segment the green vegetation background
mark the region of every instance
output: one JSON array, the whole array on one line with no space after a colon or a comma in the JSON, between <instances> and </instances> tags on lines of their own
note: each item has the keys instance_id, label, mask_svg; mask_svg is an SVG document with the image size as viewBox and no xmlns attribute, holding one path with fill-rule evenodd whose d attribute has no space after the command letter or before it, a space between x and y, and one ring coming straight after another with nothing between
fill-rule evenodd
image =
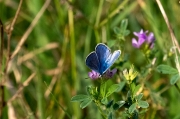
<instances>
[{"instance_id":1,"label":"green vegetation background","mask_svg":"<svg viewBox=\"0 0 180 119\"><path fill-rule=\"evenodd\" d=\"M7 70L7 75L4 92L5 92L5 101L9 103L4 106L2 113L4 119L10 118L11 119L64 119L69 118L61 108L61 105L71 115L73 119L100 119L101 117L96 107L92 104L84 109L80 109L79 104L70 102L71 97L77 94L85 93L86 86L92 84L91 79L86 79L89 70L86 66L84 61L87 55L93 50L97 43L102 42L106 43L107 41L116 38L112 28L120 26L121 20L128 19L128 28L131 32L125 41L125 51L122 52L129 54L129 64L134 64L139 71L147 63L139 51L131 46L131 41L134 31L138 32L142 29L154 32L156 38L157 56L156 64L168 64L175 67L173 56L164 61L163 57L168 54L172 46L171 37L165 22L155 0L72 0L23 0L21 8L17 20L13 28L10 44L10 51L12 55L16 49L19 42L27 35L25 40L17 54L10 61ZM150 106L148 110L145 114L144 119L163 119L180 119L180 95L173 85L172 87L169 82L169 76L160 74L154 71L151 78L148 81L147 95L155 95L157 100L152 101L148 99ZM0 0L0 18L4 26L4 50L3 61L4 67L7 60L8 30L18 8L20 0ZM180 4L178 0L161 0L161 2L172 26L177 39L180 39L179 30L180 32ZM39 18L33 27L31 26L35 18L35 17L40 14L40 20ZM40 11L44 4L48 4L44 12ZM17 92L21 87L22 89L14 99L10 100ZM29 77L31 78L25 87L23 84ZM32 28L32 32L28 35L27 34L27 30ZM3 66L0 73L3 78ZM2 77L0 82L4 81ZM159 92L163 90L163 94Z\"/></svg>"}]
</instances>

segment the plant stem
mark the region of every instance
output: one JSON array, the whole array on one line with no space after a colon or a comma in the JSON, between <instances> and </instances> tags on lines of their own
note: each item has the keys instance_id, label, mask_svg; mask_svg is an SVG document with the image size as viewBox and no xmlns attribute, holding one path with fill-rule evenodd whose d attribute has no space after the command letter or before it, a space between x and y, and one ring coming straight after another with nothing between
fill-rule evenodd
<instances>
[{"instance_id":1,"label":"plant stem","mask_svg":"<svg viewBox=\"0 0 180 119\"><path fill-rule=\"evenodd\" d=\"M99 25L98 27L101 27L107 23L109 19L110 19L116 15L116 13L117 15L122 8L123 10L123 7L127 4L129 0L124 0L121 4L108 15Z\"/></svg>"},{"instance_id":2,"label":"plant stem","mask_svg":"<svg viewBox=\"0 0 180 119\"><path fill-rule=\"evenodd\" d=\"M146 52L143 48L143 50L141 50L143 55L145 58L148 64L151 64L151 62L146 54Z\"/></svg>"},{"instance_id":3,"label":"plant stem","mask_svg":"<svg viewBox=\"0 0 180 119\"><path fill-rule=\"evenodd\" d=\"M103 5L104 1L105 0L100 0L98 9L97 14L95 26L96 28L99 24L99 23L101 15Z\"/></svg>"},{"instance_id":4,"label":"plant stem","mask_svg":"<svg viewBox=\"0 0 180 119\"><path fill-rule=\"evenodd\" d=\"M4 30L2 21L0 19L0 41L1 45L0 50L0 72L3 72L3 68L4 70L3 65L3 56L4 42L4 31L3 33ZM2 73L0 73L0 118L3 118L2 114L4 106L4 86L2 85L3 79L2 81L3 77Z\"/></svg>"},{"instance_id":5,"label":"plant stem","mask_svg":"<svg viewBox=\"0 0 180 119\"><path fill-rule=\"evenodd\" d=\"M106 115L104 114L102 109L100 107L99 103L96 103L97 106L99 111L100 111L101 114L104 119L107 119Z\"/></svg>"},{"instance_id":6,"label":"plant stem","mask_svg":"<svg viewBox=\"0 0 180 119\"><path fill-rule=\"evenodd\" d=\"M150 119L154 119L157 111L156 109L152 109L153 112L151 114Z\"/></svg>"},{"instance_id":7,"label":"plant stem","mask_svg":"<svg viewBox=\"0 0 180 119\"><path fill-rule=\"evenodd\" d=\"M77 75L76 74L76 49L75 51L76 47L74 46L76 46L75 42L75 38L74 33L75 35L74 26L74 18L73 9L68 9L68 17L69 31L70 44L70 48L71 62L71 68L72 82L73 88L76 87L76 88L80 86L78 86L79 82L78 84L77 80L75 81ZM72 0L69 0L69 2L72 2Z\"/></svg>"},{"instance_id":8,"label":"plant stem","mask_svg":"<svg viewBox=\"0 0 180 119\"><path fill-rule=\"evenodd\" d=\"M100 41L100 36L98 30L98 28L101 16L103 6L104 0L100 0L99 3L98 9L96 17L95 25L94 28L95 26L95 30L94 33L95 31L96 42L99 43Z\"/></svg>"},{"instance_id":9,"label":"plant stem","mask_svg":"<svg viewBox=\"0 0 180 119\"><path fill-rule=\"evenodd\" d=\"M70 119L72 119L71 115L68 113L69 112L64 109L64 108L59 102L50 90L50 93L54 99L55 101L58 105L65 113L68 117ZM49 90L48 87L49 88L46 82L44 81L45 84L47 88L47 90Z\"/></svg>"},{"instance_id":10,"label":"plant stem","mask_svg":"<svg viewBox=\"0 0 180 119\"><path fill-rule=\"evenodd\" d=\"M105 83L103 79L101 76L100 81L99 87L100 97L102 97L104 98L105 94L106 86L106 81ZM107 117L103 112L103 111L100 106L101 104L99 103L101 103L99 99L95 101L95 103L98 108L98 110L99 110L101 114L104 119L107 119ZM100 98L100 99L101 99L102 98Z\"/></svg>"},{"instance_id":11,"label":"plant stem","mask_svg":"<svg viewBox=\"0 0 180 119\"><path fill-rule=\"evenodd\" d=\"M128 85L131 93L131 99L133 99L133 94L132 85L132 81L128 81Z\"/></svg>"},{"instance_id":12,"label":"plant stem","mask_svg":"<svg viewBox=\"0 0 180 119\"><path fill-rule=\"evenodd\" d=\"M44 108L44 101L43 97L42 93L43 95L42 86L42 79L41 81L42 77L41 79L39 75L37 78L36 76L37 84L38 84L37 87L37 105L39 113L39 119L44 119L45 117L44 118L45 113Z\"/></svg>"},{"instance_id":13,"label":"plant stem","mask_svg":"<svg viewBox=\"0 0 180 119\"><path fill-rule=\"evenodd\" d=\"M179 93L180 93L180 89L178 85L177 84L176 82L175 85L175 86Z\"/></svg>"}]
</instances>

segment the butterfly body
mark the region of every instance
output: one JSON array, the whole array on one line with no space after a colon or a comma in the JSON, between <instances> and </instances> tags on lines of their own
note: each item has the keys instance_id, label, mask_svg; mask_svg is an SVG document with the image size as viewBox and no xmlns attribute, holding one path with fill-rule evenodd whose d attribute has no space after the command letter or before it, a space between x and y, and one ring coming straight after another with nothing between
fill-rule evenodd
<instances>
[{"instance_id":1,"label":"butterfly body","mask_svg":"<svg viewBox=\"0 0 180 119\"><path fill-rule=\"evenodd\" d=\"M118 58L120 56L121 52L120 50L117 50L112 53L111 54L111 50L105 45L106 44L101 43L97 44L97 45L95 49L96 50L92 52L87 56L86 61L85 60L87 66L92 70L93 70L101 75L105 73L114 63Z\"/></svg>"}]
</instances>

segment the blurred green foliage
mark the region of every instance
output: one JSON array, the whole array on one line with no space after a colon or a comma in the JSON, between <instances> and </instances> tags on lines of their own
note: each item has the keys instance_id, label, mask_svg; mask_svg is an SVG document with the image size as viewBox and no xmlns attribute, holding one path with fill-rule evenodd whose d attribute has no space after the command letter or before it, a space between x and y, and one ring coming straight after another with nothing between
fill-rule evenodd
<instances>
[{"instance_id":1,"label":"blurred green foliage","mask_svg":"<svg viewBox=\"0 0 180 119\"><path fill-rule=\"evenodd\" d=\"M18 53L10 62L8 70L8 78L6 79L5 92L5 101L8 101L16 92L34 71L36 74L30 82L9 105L5 105L2 114L4 119L16 117L18 119L64 119L68 118L67 114L62 110L61 106L71 115L73 119L100 119L101 117L95 105L91 105L82 110L80 108L78 103L73 103L70 101L72 96L81 93L81 94L86 93L86 86L94 83L89 79L85 79L89 76L87 74L89 70L85 65L85 57L93 50L97 43L101 42L105 43L116 38L113 28L120 26L121 21L124 19L128 19L128 28L131 32L125 39L121 48L123 49L121 59L127 55L129 56L129 60L125 63L123 67L127 67L133 63L137 70L144 71L144 74L148 72L142 69L146 69L146 61L138 50L134 49L131 44L131 40L133 36L134 31L138 32L142 29L150 31L154 33L156 38L155 48L156 46L156 65L163 64L168 64L175 68L174 56L170 55L172 46L170 34L160 11L155 1L149 0L139 0L135 1L131 0L73 0L51 0L47 8L40 18ZM180 107L180 95L174 86L170 85L170 77L167 75L163 75L154 70L149 79L145 83L146 87L143 92L150 105L149 109L144 114L144 119L177 119L180 117L179 113ZM24 0L16 22L13 29L10 46L11 48L11 54L15 50L20 40L46 1L42 0ZM5 32L4 39L4 54L3 61L7 61L7 30L14 17L19 5L19 0L0 0L0 18L3 23ZM177 39L180 39L180 23L179 19L180 5L177 0L161 0L163 6L175 33ZM118 76L112 80L118 80ZM3 74L3 69L1 69L1 74ZM13 117L13 110L15 114ZM51 90L51 93L47 92Z\"/></svg>"}]
</instances>

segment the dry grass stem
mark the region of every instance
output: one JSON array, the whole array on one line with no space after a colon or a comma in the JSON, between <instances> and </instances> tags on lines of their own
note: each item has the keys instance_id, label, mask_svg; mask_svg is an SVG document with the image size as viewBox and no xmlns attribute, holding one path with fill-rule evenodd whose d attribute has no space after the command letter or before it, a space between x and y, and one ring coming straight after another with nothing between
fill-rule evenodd
<instances>
[{"instance_id":1,"label":"dry grass stem","mask_svg":"<svg viewBox=\"0 0 180 119\"><path fill-rule=\"evenodd\" d=\"M13 103L8 103L8 118L11 119L17 119L15 112L15 110L12 104Z\"/></svg>"},{"instance_id":2,"label":"dry grass stem","mask_svg":"<svg viewBox=\"0 0 180 119\"><path fill-rule=\"evenodd\" d=\"M58 63L58 65L56 69L58 69L54 71L54 75L49 86L45 92L45 94L44 94L46 98L48 97L52 90L56 82L57 82L58 76L60 77L62 75L63 67L64 60L62 59L60 59ZM58 74L58 75L57 76L57 74Z\"/></svg>"},{"instance_id":3,"label":"dry grass stem","mask_svg":"<svg viewBox=\"0 0 180 119\"><path fill-rule=\"evenodd\" d=\"M1 79L5 79L6 77L8 66L10 58L10 53L11 53L10 49L11 45L10 46L11 41L11 37L13 29L14 26L19 14L22 4L23 0L20 0L20 2L14 18L13 19L12 23L11 23L9 28L7 32L7 57L5 69L2 69L3 52L4 46L4 39L3 32L4 32L2 21L0 26L1 28L1 44L0 59L0 67L1 71L5 73L5 76L1 77ZM0 118L2 118L2 112L4 105L3 106L4 102L4 86L1 86L1 90L0 92L2 92L0 98L1 96L1 102L2 100L1 104L3 105L0 105Z\"/></svg>"},{"instance_id":4,"label":"dry grass stem","mask_svg":"<svg viewBox=\"0 0 180 119\"><path fill-rule=\"evenodd\" d=\"M179 75L180 73L180 64L178 58L177 49L179 54L180 54L180 48L177 40L175 36L172 28L169 21L164 9L160 1L161 0L156 0L157 3L163 16L166 23L168 27L171 37L172 42L174 47L175 47L175 56L176 60L175 58L176 68L178 69Z\"/></svg>"},{"instance_id":5,"label":"dry grass stem","mask_svg":"<svg viewBox=\"0 0 180 119\"><path fill-rule=\"evenodd\" d=\"M3 56L4 42L4 30L2 21L0 19L0 40L1 44L0 49L0 70L1 68L0 76L2 73L2 62Z\"/></svg>"},{"instance_id":6,"label":"dry grass stem","mask_svg":"<svg viewBox=\"0 0 180 119\"><path fill-rule=\"evenodd\" d=\"M36 74L37 73L32 73L34 74L31 74L25 82L23 82L22 86L18 89L16 93L7 101L7 104L11 102L16 99L24 88L24 87L28 86L28 85L32 79L33 79Z\"/></svg>"},{"instance_id":7,"label":"dry grass stem","mask_svg":"<svg viewBox=\"0 0 180 119\"><path fill-rule=\"evenodd\" d=\"M174 45L175 47L176 45L176 49L177 48L179 53L180 53L180 49L179 45L175 36L172 28L169 21L164 9L160 1L161 0L156 0L157 3L163 16L166 23L168 27L172 40L172 41Z\"/></svg>"},{"instance_id":8,"label":"dry grass stem","mask_svg":"<svg viewBox=\"0 0 180 119\"><path fill-rule=\"evenodd\" d=\"M45 46L33 51L28 53L29 54L26 54L18 59L18 64L24 63L23 62L33 58L34 56L39 54L48 50L51 50L59 47L59 44L57 43L50 43Z\"/></svg>"},{"instance_id":9,"label":"dry grass stem","mask_svg":"<svg viewBox=\"0 0 180 119\"><path fill-rule=\"evenodd\" d=\"M51 1L52 0L46 0L46 1L38 13L34 19L31 23L29 27L24 34L20 40L20 41L16 47L13 53L12 54L11 59L15 57L15 56L19 51L24 43L28 37L29 35L32 31L36 25L43 14L49 5Z\"/></svg>"},{"instance_id":10,"label":"dry grass stem","mask_svg":"<svg viewBox=\"0 0 180 119\"><path fill-rule=\"evenodd\" d=\"M18 17L22 4L23 0L20 0L20 2L17 10L14 18L13 19L12 23L11 23L9 28L7 32L8 41L7 44L7 59L6 64L5 73L7 73L8 65L10 60L11 48L10 50L11 44L10 45L11 41L11 38L12 32L14 28L15 23Z\"/></svg>"}]
</instances>

